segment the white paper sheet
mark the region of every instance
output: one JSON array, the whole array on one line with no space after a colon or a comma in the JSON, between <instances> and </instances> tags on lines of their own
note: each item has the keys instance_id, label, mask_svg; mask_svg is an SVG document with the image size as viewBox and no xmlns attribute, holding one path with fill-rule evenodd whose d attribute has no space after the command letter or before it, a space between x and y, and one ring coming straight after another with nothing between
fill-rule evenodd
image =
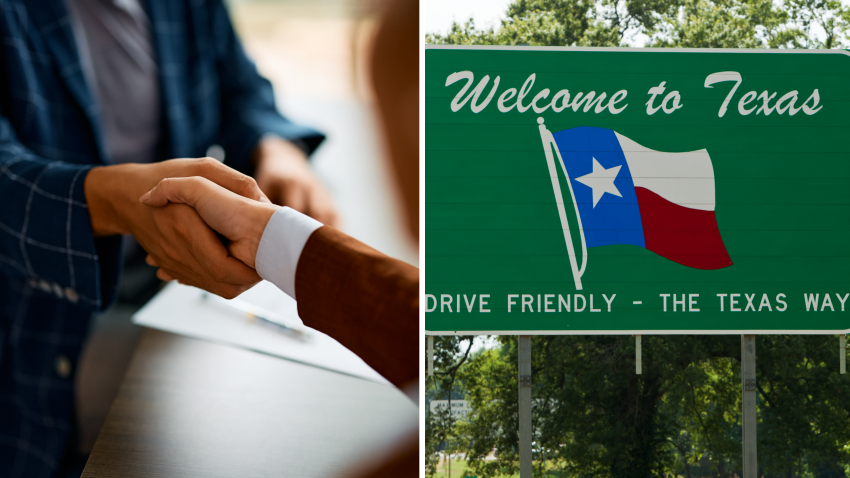
<instances>
[{"instance_id":1,"label":"white paper sheet","mask_svg":"<svg viewBox=\"0 0 850 478\"><path fill-rule=\"evenodd\" d=\"M133 320L136 324L173 333L248 349L382 383L389 383L361 359L334 339L313 329L306 328L310 335L305 341L294 338L279 330L273 325L263 323L223 303L223 299L206 297L204 292L199 289L174 283L168 285L134 315ZM270 283L264 281L241 295L237 299L274 313L285 321L304 326L297 314L296 302Z\"/></svg>"}]
</instances>

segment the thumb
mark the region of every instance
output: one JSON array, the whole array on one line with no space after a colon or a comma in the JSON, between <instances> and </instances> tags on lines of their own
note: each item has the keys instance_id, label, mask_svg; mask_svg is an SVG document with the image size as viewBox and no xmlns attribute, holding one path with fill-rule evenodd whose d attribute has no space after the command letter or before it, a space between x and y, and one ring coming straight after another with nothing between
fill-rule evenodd
<instances>
[{"instance_id":1,"label":"thumb","mask_svg":"<svg viewBox=\"0 0 850 478\"><path fill-rule=\"evenodd\" d=\"M185 177L183 178L167 178L163 179L152 189L140 197L140 202L149 206L156 207L162 207L170 203L180 203L195 207L199 199L204 191L215 186L211 181L201 177Z\"/></svg>"}]
</instances>

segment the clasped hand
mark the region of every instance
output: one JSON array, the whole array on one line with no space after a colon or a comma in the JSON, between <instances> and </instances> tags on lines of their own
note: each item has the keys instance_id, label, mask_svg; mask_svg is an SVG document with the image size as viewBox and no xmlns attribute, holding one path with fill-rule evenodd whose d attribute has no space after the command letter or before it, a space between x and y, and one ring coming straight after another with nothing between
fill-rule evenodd
<instances>
[{"instance_id":1,"label":"clasped hand","mask_svg":"<svg viewBox=\"0 0 850 478\"><path fill-rule=\"evenodd\" d=\"M157 275L161 280L174 280L206 290L226 298L234 298L261 280L254 268L254 259L265 225L276 209L254 180L210 158L197 159L175 159L152 164L130 164L93 168L86 177L85 188L94 236L129 234L135 237L148 254L147 263L158 268ZM227 247L217 238L213 229L231 240Z\"/></svg>"}]
</instances>

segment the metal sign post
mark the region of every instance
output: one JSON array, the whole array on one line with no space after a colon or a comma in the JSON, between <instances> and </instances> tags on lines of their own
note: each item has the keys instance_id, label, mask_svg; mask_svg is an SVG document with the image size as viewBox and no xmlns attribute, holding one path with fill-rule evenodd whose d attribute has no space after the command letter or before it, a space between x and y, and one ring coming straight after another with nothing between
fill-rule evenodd
<instances>
[{"instance_id":1,"label":"metal sign post","mask_svg":"<svg viewBox=\"0 0 850 478\"><path fill-rule=\"evenodd\" d=\"M520 478L532 478L532 445L531 388L531 336L521 334L518 338L518 375L519 411L518 415L519 427L519 446Z\"/></svg>"},{"instance_id":2,"label":"metal sign post","mask_svg":"<svg viewBox=\"0 0 850 478\"><path fill-rule=\"evenodd\" d=\"M427 358L428 362L427 367L427 372L428 376L433 376L433 336L427 336Z\"/></svg>"},{"instance_id":3,"label":"metal sign post","mask_svg":"<svg viewBox=\"0 0 850 478\"><path fill-rule=\"evenodd\" d=\"M742 391L743 395L742 404L742 416L743 430L742 434L743 450L743 478L757 478L757 440L756 395L757 391L755 362L756 358L755 335L742 335L742 350L741 354L742 376Z\"/></svg>"},{"instance_id":4,"label":"metal sign post","mask_svg":"<svg viewBox=\"0 0 850 478\"><path fill-rule=\"evenodd\" d=\"M636 343L635 341L636 348L636 374L642 374L642 354L641 335L635 335Z\"/></svg>"}]
</instances>

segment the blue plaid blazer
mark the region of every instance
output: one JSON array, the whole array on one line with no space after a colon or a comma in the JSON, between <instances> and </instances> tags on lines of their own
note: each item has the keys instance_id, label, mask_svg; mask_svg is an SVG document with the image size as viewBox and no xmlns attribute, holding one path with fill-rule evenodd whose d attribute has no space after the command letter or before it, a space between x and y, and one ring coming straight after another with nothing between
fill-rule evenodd
<instances>
[{"instance_id":1,"label":"blue plaid blazer","mask_svg":"<svg viewBox=\"0 0 850 478\"><path fill-rule=\"evenodd\" d=\"M93 238L84 192L84 180L91 167L109 163L103 142L96 105L84 79L67 9L63 0L0 0L0 227L0 477L54 477L74 442L74 382L76 367L92 312L104 310L114 299L121 265L120 238ZM247 172L250 153L262 135L269 133L305 144L310 151L323 139L318 132L286 120L276 111L271 85L259 75L240 45L221 0L148 0L146 4L161 78L164 146L161 159L176 157L201 157L212 143L221 145L227 153L227 164Z\"/></svg>"}]
</instances>

